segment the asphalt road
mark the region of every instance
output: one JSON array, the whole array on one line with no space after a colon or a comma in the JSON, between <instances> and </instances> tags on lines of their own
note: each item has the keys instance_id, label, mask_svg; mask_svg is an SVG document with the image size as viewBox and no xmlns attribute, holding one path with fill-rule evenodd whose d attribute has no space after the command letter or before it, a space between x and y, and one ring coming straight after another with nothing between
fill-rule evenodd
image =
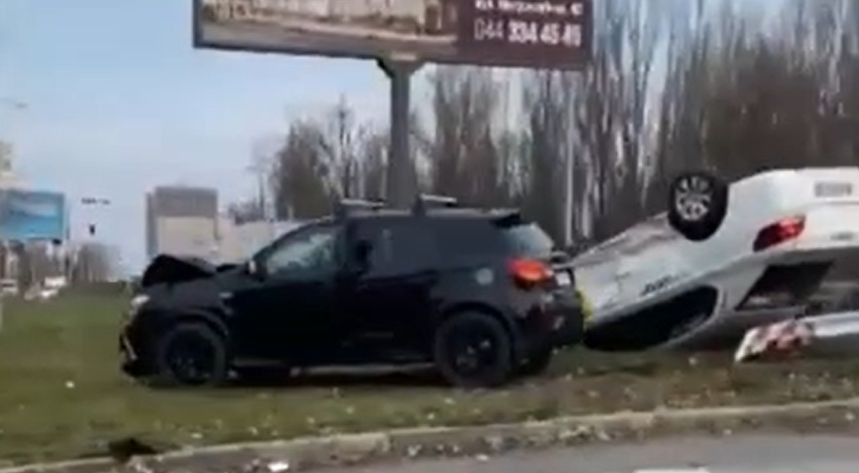
<instances>
[{"instance_id":1,"label":"asphalt road","mask_svg":"<svg viewBox=\"0 0 859 473\"><path fill-rule=\"evenodd\" d=\"M605 445L539 452L517 453L492 458L443 460L381 465L335 471L341 473L492 473L705 473L856 473L859 469L859 439L854 437L769 435L765 436L737 436L722 438L681 438L661 440L646 444L613 446Z\"/></svg>"}]
</instances>

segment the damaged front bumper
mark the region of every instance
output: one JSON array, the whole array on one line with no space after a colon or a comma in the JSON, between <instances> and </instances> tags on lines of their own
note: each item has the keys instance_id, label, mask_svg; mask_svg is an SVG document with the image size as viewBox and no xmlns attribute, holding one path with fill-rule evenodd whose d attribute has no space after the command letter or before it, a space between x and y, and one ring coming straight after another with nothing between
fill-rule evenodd
<instances>
[{"instance_id":1,"label":"damaged front bumper","mask_svg":"<svg viewBox=\"0 0 859 473\"><path fill-rule=\"evenodd\" d=\"M147 374L146 369L142 360L134 349L129 339L124 330L119 337L120 367L125 374L134 377L143 376Z\"/></svg>"},{"instance_id":2,"label":"damaged front bumper","mask_svg":"<svg viewBox=\"0 0 859 473\"><path fill-rule=\"evenodd\" d=\"M131 324L127 323L120 332L118 339L118 349L120 356L120 368L122 372L131 377L144 377L153 374L152 364L148 356L142 351L145 346L142 339L142 333L139 328L135 329Z\"/></svg>"}]
</instances>

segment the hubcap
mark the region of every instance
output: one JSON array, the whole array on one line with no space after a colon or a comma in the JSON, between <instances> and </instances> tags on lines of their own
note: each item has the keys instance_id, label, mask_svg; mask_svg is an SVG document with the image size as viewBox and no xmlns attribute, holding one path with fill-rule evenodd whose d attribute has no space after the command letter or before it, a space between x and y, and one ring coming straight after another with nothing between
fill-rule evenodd
<instances>
[{"instance_id":1,"label":"hubcap","mask_svg":"<svg viewBox=\"0 0 859 473\"><path fill-rule=\"evenodd\" d=\"M702 220L710 211L713 199L711 185L707 180L697 176L693 176L680 180L675 197L675 206L677 211L682 218L687 221L696 222Z\"/></svg>"},{"instance_id":2,"label":"hubcap","mask_svg":"<svg viewBox=\"0 0 859 473\"><path fill-rule=\"evenodd\" d=\"M490 332L479 327L469 327L460 331L453 336L448 348L450 357L453 361L454 369L462 375L476 375L495 365L498 361L497 344Z\"/></svg>"},{"instance_id":3,"label":"hubcap","mask_svg":"<svg viewBox=\"0 0 859 473\"><path fill-rule=\"evenodd\" d=\"M168 348L167 358L168 364L173 374L180 382L192 385L198 385L206 383L212 378L215 367L215 349L209 341L193 334L183 334L174 339Z\"/></svg>"}]
</instances>

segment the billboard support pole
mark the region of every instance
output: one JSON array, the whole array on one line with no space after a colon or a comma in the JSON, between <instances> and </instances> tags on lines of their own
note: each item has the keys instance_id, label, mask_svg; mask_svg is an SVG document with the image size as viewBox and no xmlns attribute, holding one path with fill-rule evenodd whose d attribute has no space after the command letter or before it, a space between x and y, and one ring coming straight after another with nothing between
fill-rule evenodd
<instances>
[{"instance_id":1,"label":"billboard support pole","mask_svg":"<svg viewBox=\"0 0 859 473\"><path fill-rule=\"evenodd\" d=\"M396 208L408 208L417 193L417 179L414 164L411 159L410 134L410 109L411 77L423 65L418 61L413 59L409 60L392 60L380 59L379 64L391 81L390 106L390 145L386 177L386 198L390 205Z\"/></svg>"}]
</instances>

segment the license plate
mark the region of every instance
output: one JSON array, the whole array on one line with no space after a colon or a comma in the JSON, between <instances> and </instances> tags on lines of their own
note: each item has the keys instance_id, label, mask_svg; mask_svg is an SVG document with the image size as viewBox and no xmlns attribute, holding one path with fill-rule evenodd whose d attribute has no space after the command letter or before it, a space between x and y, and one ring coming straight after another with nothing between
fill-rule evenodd
<instances>
[{"instance_id":1,"label":"license plate","mask_svg":"<svg viewBox=\"0 0 859 473\"><path fill-rule=\"evenodd\" d=\"M564 271L556 274L556 283L561 287L571 286L572 282L571 278L568 272Z\"/></svg>"},{"instance_id":2,"label":"license plate","mask_svg":"<svg viewBox=\"0 0 859 473\"><path fill-rule=\"evenodd\" d=\"M845 242L852 241L856 239L856 233L850 232L843 232L837 233L832 235L832 241Z\"/></svg>"},{"instance_id":3,"label":"license plate","mask_svg":"<svg viewBox=\"0 0 859 473\"><path fill-rule=\"evenodd\" d=\"M815 184L815 195L818 197L829 198L846 197L853 194L853 187L852 183L846 182L819 182Z\"/></svg>"}]
</instances>

